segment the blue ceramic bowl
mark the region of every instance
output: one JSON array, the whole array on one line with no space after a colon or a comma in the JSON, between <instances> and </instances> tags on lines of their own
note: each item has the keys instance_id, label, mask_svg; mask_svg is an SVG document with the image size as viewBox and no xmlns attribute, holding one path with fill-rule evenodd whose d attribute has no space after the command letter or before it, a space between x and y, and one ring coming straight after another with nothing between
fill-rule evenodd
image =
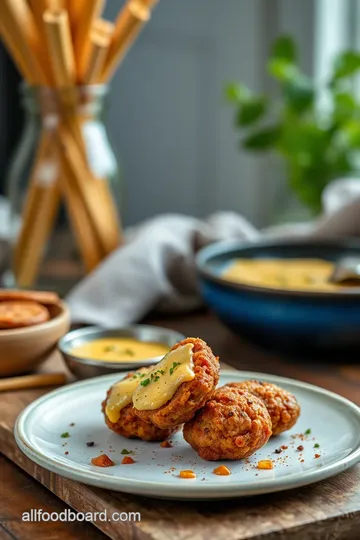
<instances>
[{"instance_id":1,"label":"blue ceramic bowl","mask_svg":"<svg viewBox=\"0 0 360 540\"><path fill-rule=\"evenodd\" d=\"M344 256L360 256L360 242L294 240L290 241L277 241L265 242L250 245L238 242L214 244L200 251L197 257L197 267L200 280L201 293L207 305L217 314L221 321L238 335L243 336L260 345L270 346L276 349L290 349L295 352L306 350L326 351L357 347L360 351L360 288L332 293L322 292L292 291L258 287L229 281L222 277L222 272L237 258L320 258L334 262Z\"/></svg>"}]
</instances>

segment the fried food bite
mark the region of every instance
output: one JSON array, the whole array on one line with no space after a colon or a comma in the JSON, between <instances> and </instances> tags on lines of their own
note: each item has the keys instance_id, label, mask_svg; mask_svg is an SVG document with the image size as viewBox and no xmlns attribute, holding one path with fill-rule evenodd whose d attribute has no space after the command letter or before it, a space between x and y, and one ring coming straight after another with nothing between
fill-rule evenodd
<instances>
[{"instance_id":1,"label":"fried food bite","mask_svg":"<svg viewBox=\"0 0 360 540\"><path fill-rule=\"evenodd\" d=\"M133 400L136 413L142 420L149 422L162 429L172 429L191 419L198 410L205 405L206 401L210 398L219 380L219 362L208 345L199 338L188 338L175 345L159 364L155 366L151 372L134 393Z\"/></svg>"},{"instance_id":2,"label":"fried food bite","mask_svg":"<svg viewBox=\"0 0 360 540\"><path fill-rule=\"evenodd\" d=\"M51 318L48 310L45 306L33 301L0 301L0 329L12 329L26 327L42 323L47 321Z\"/></svg>"},{"instance_id":3,"label":"fried food bite","mask_svg":"<svg viewBox=\"0 0 360 540\"><path fill-rule=\"evenodd\" d=\"M236 460L246 458L250 456L267 442L271 435L271 421L270 416L263 402L252 394L241 389L224 386L215 391L202 410L197 413L195 417L184 425L183 434L185 439L199 455L203 459L213 461L223 459Z\"/></svg>"},{"instance_id":4,"label":"fried food bite","mask_svg":"<svg viewBox=\"0 0 360 540\"><path fill-rule=\"evenodd\" d=\"M102 403L102 411L104 415L107 426L114 432L127 438L138 438L145 441L162 441L168 438L175 430L170 429L164 430L157 428L155 425L145 422L138 417L131 402L131 388L135 388L135 381L140 382L141 376L146 370L139 370L134 373L130 373L121 381L108 390L106 398ZM119 384L125 381L129 382L124 387Z\"/></svg>"},{"instance_id":5,"label":"fried food bite","mask_svg":"<svg viewBox=\"0 0 360 540\"><path fill-rule=\"evenodd\" d=\"M7 301L31 301L36 302L40 304L47 305L52 305L57 304L60 300L59 296L55 292L47 291L33 291L27 290L5 289L0 289L0 302Z\"/></svg>"},{"instance_id":6,"label":"fried food bite","mask_svg":"<svg viewBox=\"0 0 360 540\"><path fill-rule=\"evenodd\" d=\"M300 414L300 407L294 395L282 388L274 384L255 380L251 380L238 383L229 383L227 386L234 388L238 388L249 392L263 401L270 415L272 423L272 431L274 436L278 435L294 426Z\"/></svg>"}]
</instances>

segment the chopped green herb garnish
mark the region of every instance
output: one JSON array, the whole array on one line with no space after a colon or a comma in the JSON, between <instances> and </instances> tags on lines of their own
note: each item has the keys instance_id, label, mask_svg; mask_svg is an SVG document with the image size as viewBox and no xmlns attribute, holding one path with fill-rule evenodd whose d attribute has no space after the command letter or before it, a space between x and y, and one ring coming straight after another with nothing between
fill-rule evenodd
<instances>
[{"instance_id":1,"label":"chopped green herb garnish","mask_svg":"<svg viewBox=\"0 0 360 540\"><path fill-rule=\"evenodd\" d=\"M311 429L310 428L305 431L305 435L310 435L311 433Z\"/></svg>"},{"instance_id":2,"label":"chopped green herb garnish","mask_svg":"<svg viewBox=\"0 0 360 540\"><path fill-rule=\"evenodd\" d=\"M71 435L67 432L65 432L61 434L61 438L69 438L70 436Z\"/></svg>"},{"instance_id":3,"label":"chopped green herb garnish","mask_svg":"<svg viewBox=\"0 0 360 540\"><path fill-rule=\"evenodd\" d=\"M164 373L164 371L162 370L158 370L150 374L150 377L140 383L142 386L146 386L151 382L156 382L159 380L160 376L159 374L163 375Z\"/></svg>"},{"instance_id":4,"label":"chopped green herb garnish","mask_svg":"<svg viewBox=\"0 0 360 540\"><path fill-rule=\"evenodd\" d=\"M104 352L113 352L117 351L117 346L113 345L109 345L104 348Z\"/></svg>"},{"instance_id":5,"label":"chopped green herb garnish","mask_svg":"<svg viewBox=\"0 0 360 540\"><path fill-rule=\"evenodd\" d=\"M125 349L124 351L124 355L125 354L129 356L132 356L133 357L135 353L130 349Z\"/></svg>"},{"instance_id":6,"label":"chopped green herb garnish","mask_svg":"<svg viewBox=\"0 0 360 540\"><path fill-rule=\"evenodd\" d=\"M314 444L314 448L319 448L320 446L320 444L316 443Z\"/></svg>"},{"instance_id":7,"label":"chopped green herb garnish","mask_svg":"<svg viewBox=\"0 0 360 540\"><path fill-rule=\"evenodd\" d=\"M180 364L179 362L173 362L173 364L171 368L170 369L170 375L174 374L173 373Z\"/></svg>"},{"instance_id":8,"label":"chopped green herb garnish","mask_svg":"<svg viewBox=\"0 0 360 540\"><path fill-rule=\"evenodd\" d=\"M133 451L130 451L125 448L121 451L122 456L123 455L133 454Z\"/></svg>"}]
</instances>

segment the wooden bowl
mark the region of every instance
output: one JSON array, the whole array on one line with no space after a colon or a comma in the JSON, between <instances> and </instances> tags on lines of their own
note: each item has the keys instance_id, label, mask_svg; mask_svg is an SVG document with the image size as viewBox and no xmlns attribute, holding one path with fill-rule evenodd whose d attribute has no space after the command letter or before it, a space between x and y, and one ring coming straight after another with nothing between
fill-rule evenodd
<instances>
[{"instance_id":1,"label":"wooden bowl","mask_svg":"<svg viewBox=\"0 0 360 540\"><path fill-rule=\"evenodd\" d=\"M69 330L70 324L70 314L67 307L64 303L60 302L57 304L47 306L50 313L51 319L44 323L24 328L5 330L0 330L0 377L4 376L8 376L31 371L45 360L52 351L56 348L58 340Z\"/></svg>"}]
</instances>

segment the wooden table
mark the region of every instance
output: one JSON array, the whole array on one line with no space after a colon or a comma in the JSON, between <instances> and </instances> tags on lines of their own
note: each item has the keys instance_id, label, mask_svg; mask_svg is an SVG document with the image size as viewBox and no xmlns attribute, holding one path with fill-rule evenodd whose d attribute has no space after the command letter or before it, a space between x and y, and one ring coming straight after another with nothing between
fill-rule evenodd
<instances>
[{"instance_id":1,"label":"wooden table","mask_svg":"<svg viewBox=\"0 0 360 540\"><path fill-rule=\"evenodd\" d=\"M107 536L115 539L162 540L206 540L238 540L245 539L268 540L289 538L293 540L330 539L358 540L360 527L360 466L356 467L332 479L301 489L265 496L227 501L206 502L187 502L161 501L106 491L81 485L48 472L29 461L17 448L12 436L12 429L17 413L29 402L42 394L43 389L0 395L0 449L4 455L0 460L0 539L42 539L103 538ZM295 378L322 386L338 393L360 404L360 358L341 358L330 362L305 359L294 361L260 350L243 342L228 331L209 314L197 314L151 321L156 324L173 328L189 336L199 336L206 340L223 362L240 369L266 372ZM30 508L42 508L47 511L60 511L69 505L78 510L101 510L105 508L121 511L141 511L141 523L126 523L98 522L94 525L74 523L51 524L47 523L23 523L20 514ZM50 367L54 370L54 359Z\"/></svg>"}]
</instances>

